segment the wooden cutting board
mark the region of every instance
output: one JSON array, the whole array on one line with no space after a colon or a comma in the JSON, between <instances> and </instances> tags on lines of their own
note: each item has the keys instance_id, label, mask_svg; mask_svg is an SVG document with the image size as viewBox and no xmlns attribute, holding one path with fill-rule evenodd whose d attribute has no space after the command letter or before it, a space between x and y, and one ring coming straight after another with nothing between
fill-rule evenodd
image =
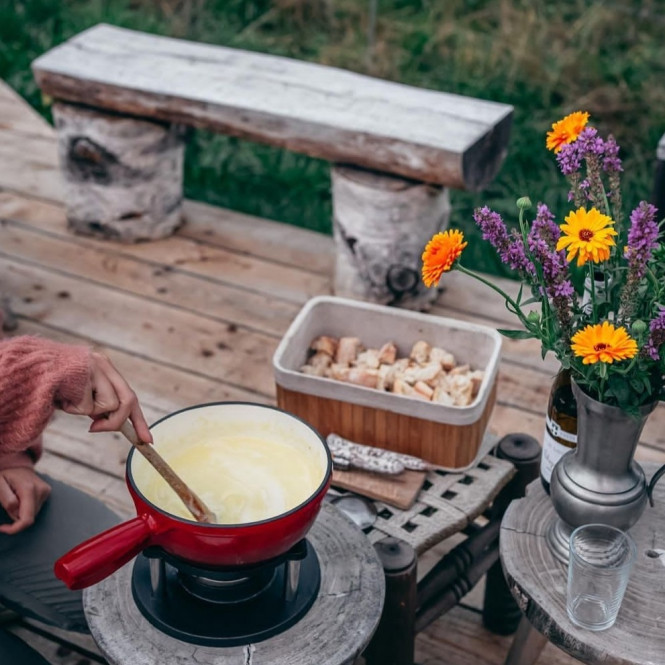
<instances>
[{"instance_id":1,"label":"wooden cutting board","mask_svg":"<svg viewBox=\"0 0 665 665\"><path fill-rule=\"evenodd\" d=\"M403 510L410 508L415 501L425 479L426 472L406 470L397 475L380 474L354 470L350 471L333 470L332 486L352 491L356 493L385 503Z\"/></svg>"}]
</instances>

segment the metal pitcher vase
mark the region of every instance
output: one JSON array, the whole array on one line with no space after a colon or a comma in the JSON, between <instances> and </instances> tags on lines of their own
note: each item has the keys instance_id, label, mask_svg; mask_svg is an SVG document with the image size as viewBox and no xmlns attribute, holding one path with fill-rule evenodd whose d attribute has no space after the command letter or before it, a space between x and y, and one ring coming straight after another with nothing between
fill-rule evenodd
<instances>
[{"instance_id":1,"label":"metal pitcher vase","mask_svg":"<svg viewBox=\"0 0 665 665\"><path fill-rule=\"evenodd\" d=\"M553 554L562 562L568 562L570 533L578 526L591 523L604 523L626 531L638 521L647 503L647 483L642 468L633 458L644 424L658 402L642 406L637 416L628 413L620 408L602 403L590 397L573 381L572 387L577 403L577 447L564 455L554 467L551 480L551 497L557 516L547 530L547 542Z\"/></svg>"}]
</instances>

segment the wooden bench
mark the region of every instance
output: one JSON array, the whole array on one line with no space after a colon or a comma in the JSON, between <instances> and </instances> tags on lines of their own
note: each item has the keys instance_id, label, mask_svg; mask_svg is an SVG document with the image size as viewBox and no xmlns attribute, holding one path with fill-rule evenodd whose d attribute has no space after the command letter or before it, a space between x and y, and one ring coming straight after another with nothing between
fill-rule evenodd
<instances>
[{"instance_id":1,"label":"wooden bench","mask_svg":"<svg viewBox=\"0 0 665 665\"><path fill-rule=\"evenodd\" d=\"M54 111L62 168L65 175L69 226L79 232L128 241L165 237L181 224L183 146L185 138L182 125L202 128L277 146L332 162L333 228L338 250L334 292L386 303L426 302L436 296L436 290L424 291L418 276L423 245L432 234L447 226L450 210L447 188L479 190L494 177L506 154L513 109L507 105L398 84L326 66L262 54L156 36L100 24L42 55L32 65L40 89L55 100Z\"/></svg>"}]
</instances>

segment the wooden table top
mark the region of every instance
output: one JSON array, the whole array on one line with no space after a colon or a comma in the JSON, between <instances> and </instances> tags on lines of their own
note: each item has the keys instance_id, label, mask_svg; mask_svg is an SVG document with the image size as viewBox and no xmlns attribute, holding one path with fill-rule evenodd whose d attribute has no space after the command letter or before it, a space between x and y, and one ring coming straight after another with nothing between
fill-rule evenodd
<instances>
[{"instance_id":1,"label":"wooden table top","mask_svg":"<svg viewBox=\"0 0 665 665\"><path fill-rule=\"evenodd\" d=\"M594 632L577 627L568 619L566 608L567 568L549 552L545 537L549 524L556 516L551 502L538 479L528 487L526 497L511 504L502 522L500 541L501 560L511 590L531 624L554 644L584 663L610 665L653 665L665 662L665 484L655 487L655 507L647 507L640 520L630 531L637 545L637 558L616 623L609 630ZM644 462L643 467L648 479L657 470L658 464Z\"/></svg>"}]
</instances>

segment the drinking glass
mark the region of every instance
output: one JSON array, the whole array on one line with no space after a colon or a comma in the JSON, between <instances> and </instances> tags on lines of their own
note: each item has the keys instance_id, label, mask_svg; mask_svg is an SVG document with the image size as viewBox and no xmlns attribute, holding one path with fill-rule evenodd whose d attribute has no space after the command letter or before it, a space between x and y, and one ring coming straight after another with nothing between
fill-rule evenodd
<instances>
[{"instance_id":1,"label":"drinking glass","mask_svg":"<svg viewBox=\"0 0 665 665\"><path fill-rule=\"evenodd\" d=\"M610 628L615 622L636 556L636 547L632 538L626 533L614 527L600 524L590 524L578 527L571 533L567 593L567 612L571 621L582 628L598 631Z\"/></svg>"}]
</instances>

